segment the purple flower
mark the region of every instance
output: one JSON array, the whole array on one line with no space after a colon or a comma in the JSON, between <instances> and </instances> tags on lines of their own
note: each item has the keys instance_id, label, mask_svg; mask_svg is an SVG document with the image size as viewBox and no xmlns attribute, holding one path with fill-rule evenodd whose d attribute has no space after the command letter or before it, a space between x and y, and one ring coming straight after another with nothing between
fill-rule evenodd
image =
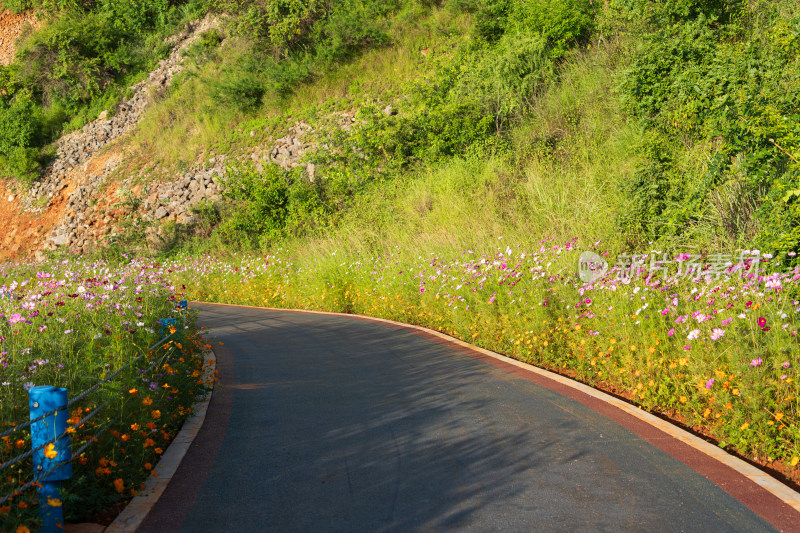
<instances>
[{"instance_id":1,"label":"purple flower","mask_svg":"<svg viewBox=\"0 0 800 533\"><path fill-rule=\"evenodd\" d=\"M714 378L710 378L705 384L705 388L707 389L711 389L713 387L715 380Z\"/></svg>"}]
</instances>

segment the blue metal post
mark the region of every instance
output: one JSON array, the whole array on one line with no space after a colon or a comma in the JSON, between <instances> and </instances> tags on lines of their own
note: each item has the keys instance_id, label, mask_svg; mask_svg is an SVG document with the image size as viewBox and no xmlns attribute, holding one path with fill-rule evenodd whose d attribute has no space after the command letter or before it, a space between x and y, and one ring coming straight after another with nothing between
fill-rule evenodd
<instances>
[{"instance_id":1,"label":"blue metal post","mask_svg":"<svg viewBox=\"0 0 800 533\"><path fill-rule=\"evenodd\" d=\"M160 319L160 333L163 338L168 335L170 326L177 328L177 323L176 319L170 319Z\"/></svg>"},{"instance_id":2,"label":"blue metal post","mask_svg":"<svg viewBox=\"0 0 800 533\"><path fill-rule=\"evenodd\" d=\"M32 446L33 450L51 442L53 447L47 446L33 454L34 478L39 484L38 493L40 514L42 521L42 532L63 532L63 512L61 504L61 481L72 478L70 438L66 433L68 416L67 405L67 389L50 386L36 386L29 390L30 419L33 420L46 413L57 410L43 419L31 425ZM46 474L54 466L65 461L65 464Z\"/></svg>"}]
</instances>

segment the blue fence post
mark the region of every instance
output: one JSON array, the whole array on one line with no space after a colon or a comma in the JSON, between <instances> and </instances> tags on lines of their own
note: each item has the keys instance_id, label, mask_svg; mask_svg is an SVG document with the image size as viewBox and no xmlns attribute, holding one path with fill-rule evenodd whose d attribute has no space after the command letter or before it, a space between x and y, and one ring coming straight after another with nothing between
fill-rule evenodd
<instances>
[{"instance_id":1,"label":"blue fence post","mask_svg":"<svg viewBox=\"0 0 800 533\"><path fill-rule=\"evenodd\" d=\"M67 405L67 389L50 386L36 386L29 390L30 419L33 420L48 412L56 411L31 425L32 449L36 449L48 443L53 443L53 447L47 446L33 454L34 478L39 485L38 492L40 514L42 521L42 532L63 532L63 514L61 494L61 482L72 477L70 438L66 433L68 416ZM60 462L66 462L51 472L47 472Z\"/></svg>"},{"instance_id":2,"label":"blue fence post","mask_svg":"<svg viewBox=\"0 0 800 533\"><path fill-rule=\"evenodd\" d=\"M160 325L160 333L162 337L166 337L169 333L169 326L173 327L177 329L177 323L176 319L169 318L169 319L159 319Z\"/></svg>"}]
</instances>

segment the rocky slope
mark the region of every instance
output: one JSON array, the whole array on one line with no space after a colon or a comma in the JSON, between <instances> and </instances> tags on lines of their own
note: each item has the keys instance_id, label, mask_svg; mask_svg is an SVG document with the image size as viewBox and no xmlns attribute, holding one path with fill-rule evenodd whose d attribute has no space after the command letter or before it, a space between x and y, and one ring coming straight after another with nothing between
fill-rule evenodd
<instances>
[{"instance_id":1,"label":"rocky slope","mask_svg":"<svg viewBox=\"0 0 800 533\"><path fill-rule=\"evenodd\" d=\"M207 16L173 38L173 52L143 81L131 88L133 95L118 106L110 116L105 113L80 130L64 136L57 143L57 155L29 191L15 191L13 183L0 181L0 225L12 230L0 233L0 259L42 258L43 252L65 249L75 253L83 253L110 243L134 217L138 217L148 225L148 241L156 250L159 246L160 226L168 221L190 227L199 222L191 207L205 199L215 201L221 197L221 179L229 159L225 154L207 154L204 161L163 182L148 182L137 175L120 178L118 169L124 168L128 157L123 140L140 122L152 101L184 70L183 53L204 31L220 26L217 19ZM259 169L267 160L288 169L302 164L310 180L315 178L315 165L303 162L304 153L315 147L312 128L307 123L300 122L287 126L287 135L251 149L242 159L251 159ZM335 121L344 129L349 129L354 121L352 114L345 113Z\"/></svg>"},{"instance_id":2,"label":"rocky slope","mask_svg":"<svg viewBox=\"0 0 800 533\"><path fill-rule=\"evenodd\" d=\"M105 244L104 238L115 234L117 225L131 211L126 203L131 194L137 194L142 187L130 189L127 183L108 183L108 179L125 157L117 142L136 127L154 96L168 87L172 81L183 69L183 52L205 31L218 26L217 19L209 17L192 25L174 38L174 50L146 79L132 88L133 96L119 105L110 118L105 113L79 131L68 134L57 142L57 156L30 190L19 194L6 190L6 183L0 193L0 221L15 229L2 233L0 260L41 254L41 250L53 250L64 245L77 254ZM159 218L170 216L176 219L187 213L191 204L203 198L217 198L220 192L216 177L221 173L223 157L220 164L210 169L194 169L191 175L183 176L174 183L163 184L154 188L151 201L144 203L146 217Z\"/></svg>"}]
</instances>

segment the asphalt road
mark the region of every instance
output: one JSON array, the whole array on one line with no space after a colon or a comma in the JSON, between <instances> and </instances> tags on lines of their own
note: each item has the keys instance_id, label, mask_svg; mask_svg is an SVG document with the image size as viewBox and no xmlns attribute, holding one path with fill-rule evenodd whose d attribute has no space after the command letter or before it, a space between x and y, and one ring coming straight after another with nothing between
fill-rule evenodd
<instances>
[{"instance_id":1,"label":"asphalt road","mask_svg":"<svg viewBox=\"0 0 800 533\"><path fill-rule=\"evenodd\" d=\"M688 531L774 531L768 523L695 470L595 410L515 374L469 356L452 347L403 329L346 317L214 306L198 306L215 343L221 382L214 394L204 426L170 484L139 532L272 531Z\"/></svg>"}]
</instances>

